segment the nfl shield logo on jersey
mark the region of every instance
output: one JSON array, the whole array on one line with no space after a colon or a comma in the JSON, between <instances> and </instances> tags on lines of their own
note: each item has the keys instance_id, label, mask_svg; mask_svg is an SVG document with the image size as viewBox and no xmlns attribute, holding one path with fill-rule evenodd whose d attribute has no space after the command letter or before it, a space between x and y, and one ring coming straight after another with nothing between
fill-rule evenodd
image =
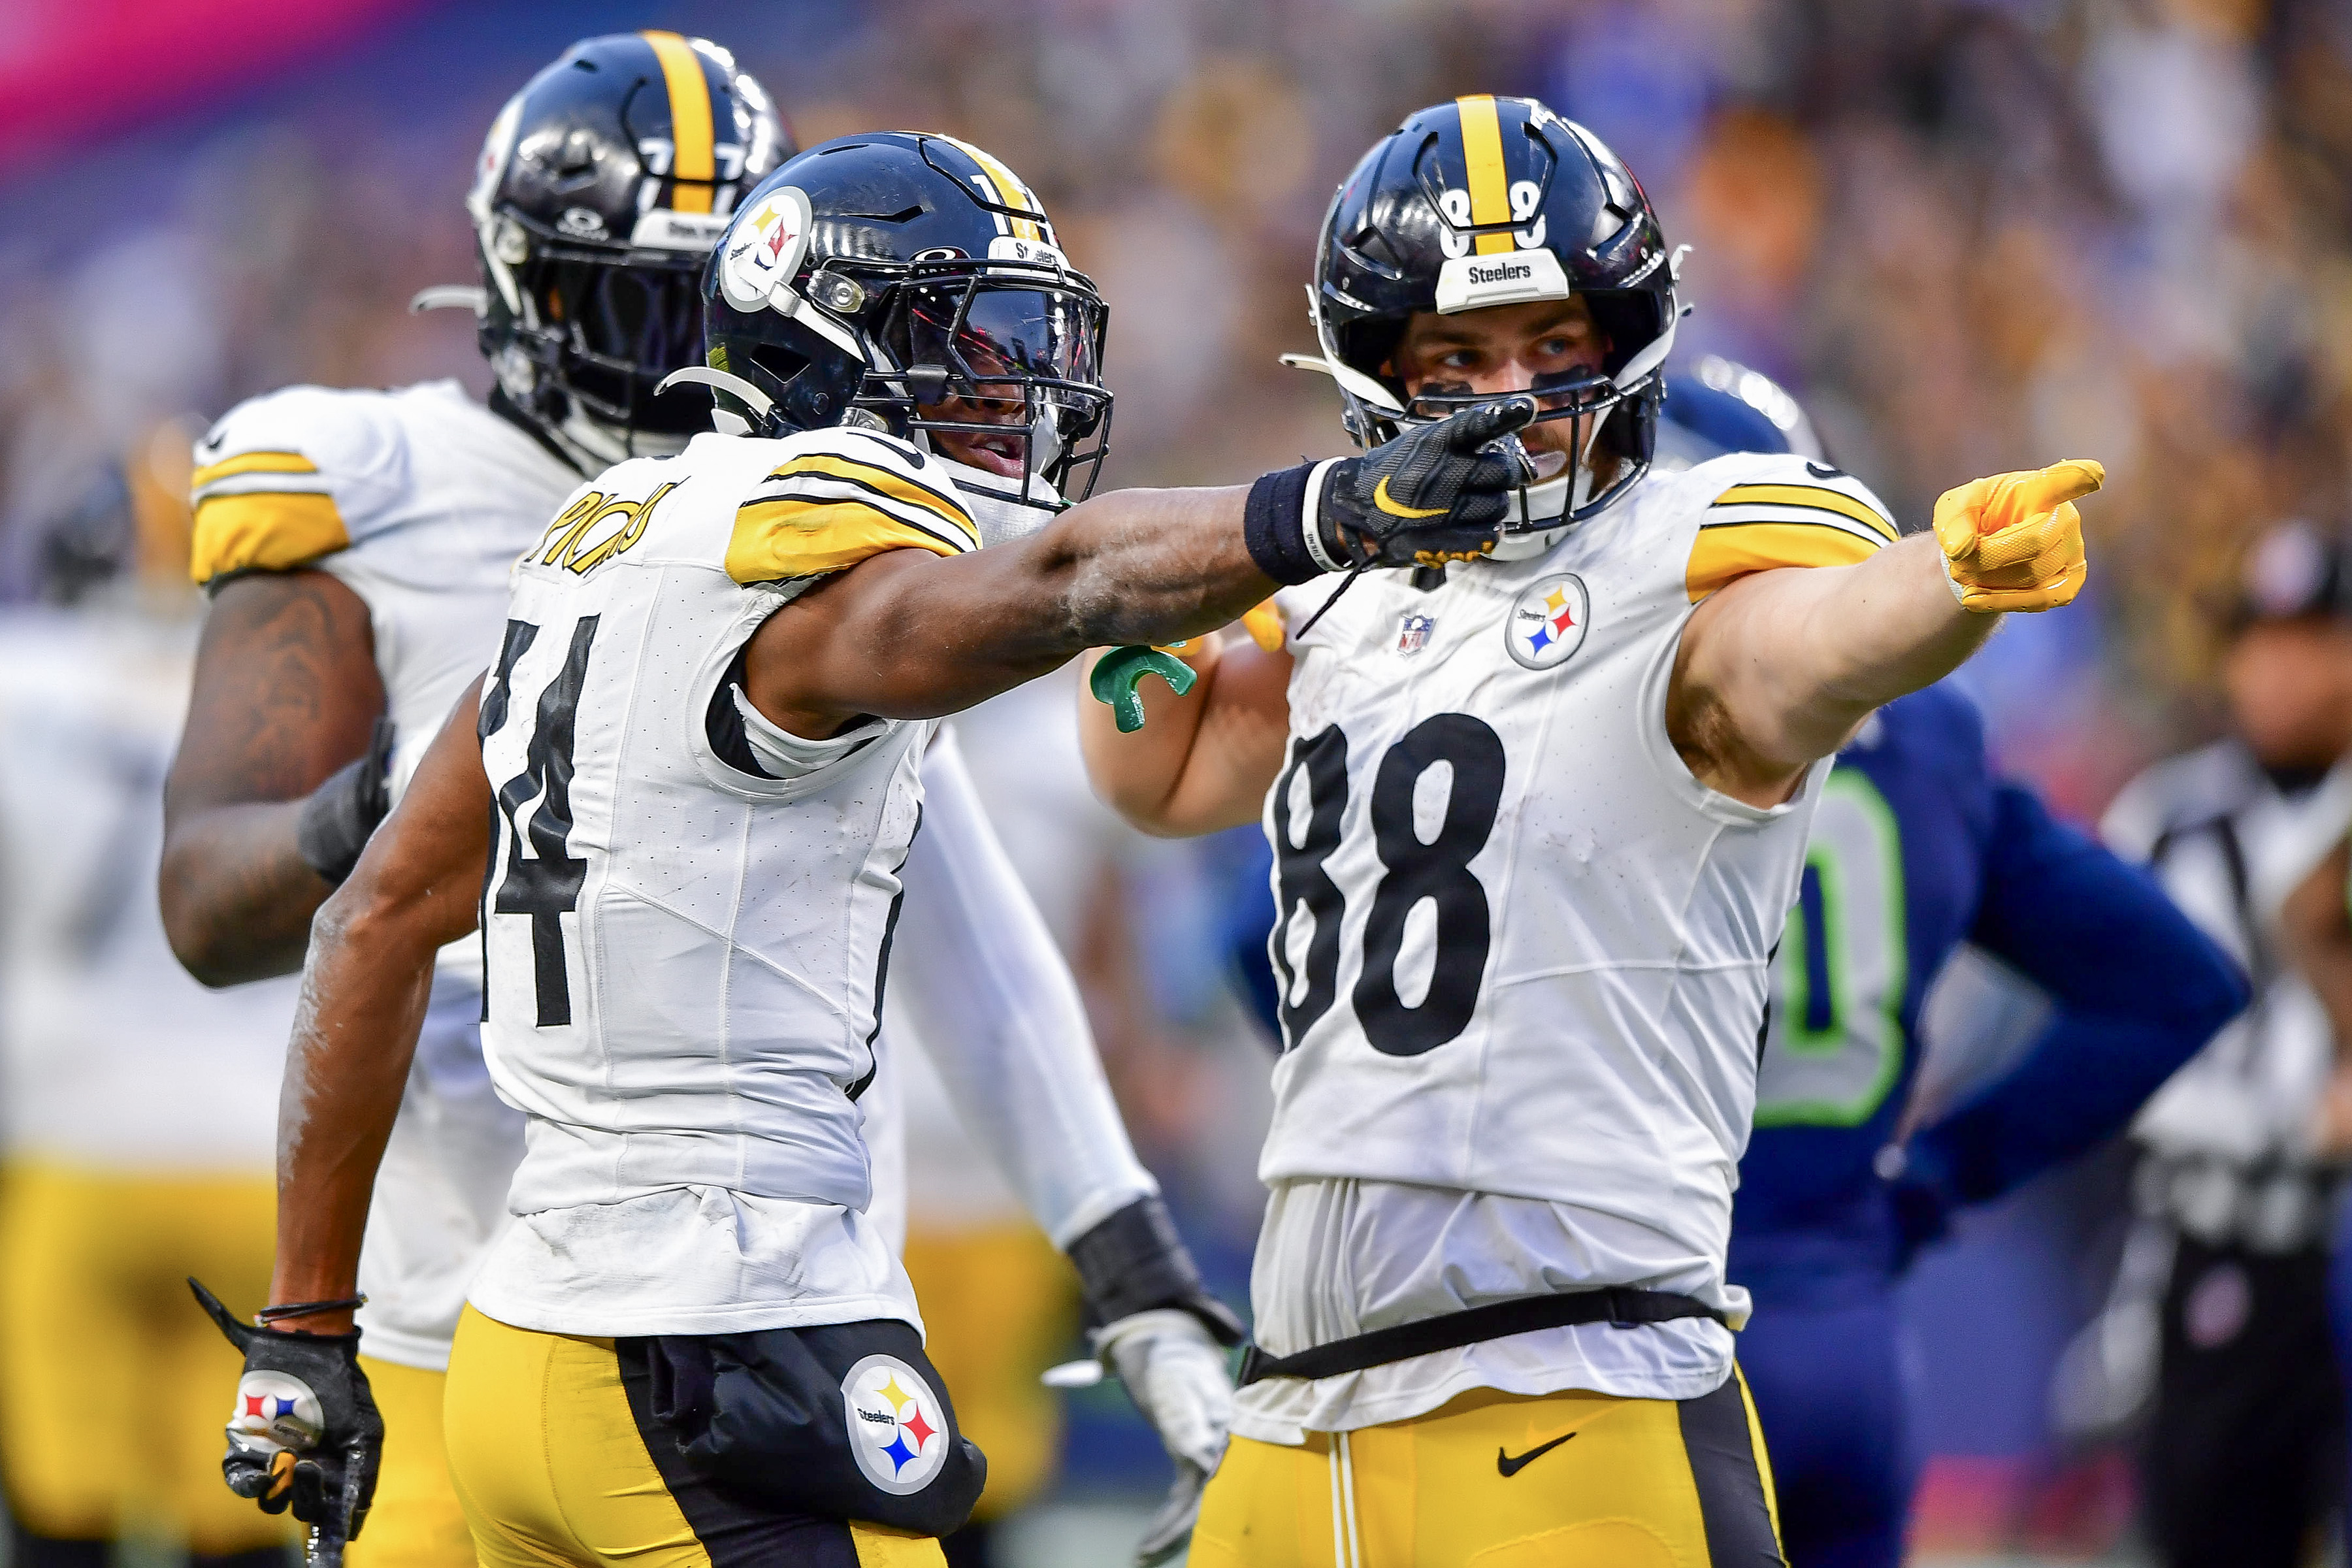
<instances>
[{"instance_id":1,"label":"nfl shield logo on jersey","mask_svg":"<svg viewBox=\"0 0 2352 1568\"><path fill-rule=\"evenodd\" d=\"M1396 651L1404 656L1416 655L1425 647L1434 628L1433 617L1420 613L1407 613L1402 616Z\"/></svg>"},{"instance_id":2,"label":"nfl shield logo on jersey","mask_svg":"<svg viewBox=\"0 0 2352 1568\"><path fill-rule=\"evenodd\" d=\"M842 1384L852 1452L862 1474L877 1487L894 1495L912 1494L929 1485L944 1467L951 1444L943 1407L927 1382L903 1360L879 1353L862 1358L852 1366Z\"/></svg>"},{"instance_id":3,"label":"nfl shield logo on jersey","mask_svg":"<svg viewBox=\"0 0 2352 1568\"><path fill-rule=\"evenodd\" d=\"M1577 651L1585 637L1589 616L1589 595L1581 578L1573 574L1559 574L1541 578L1522 591L1514 603L1504 629L1507 651L1515 663L1532 670L1549 669L1561 664Z\"/></svg>"}]
</instances>

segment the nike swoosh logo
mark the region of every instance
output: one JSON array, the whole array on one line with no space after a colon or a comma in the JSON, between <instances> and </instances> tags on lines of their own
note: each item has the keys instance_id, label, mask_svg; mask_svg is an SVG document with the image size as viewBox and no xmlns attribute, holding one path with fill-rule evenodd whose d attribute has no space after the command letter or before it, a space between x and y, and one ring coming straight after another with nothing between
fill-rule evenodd
<instances>
[{"instance_id":1,"label":"nike swoosh logo","mask_svg":"<svg viewBox=\"0 0 2352 1568\"><path fill-rule=\"evenodd\" d=\"M1833 467L1825 465L1808 459L1804 464L1809 474L1818 479L1832 479L1848 477L1845 471Z\"/></svg>"},{"instance_id":2,"label":"nike swoosh logo","mask_svg":"<svg viewBox=\"0 0 2352 1568\"><path fill-rule=\"evenodd\" d=\"M1385 514L1401 518L1417 520L1444 516L1448 509L1422 510L1410 508L1395 501L1389 493L1387 476L1383 476L1377 484L1373 498L1376 507Z\"/></svg>"},{"instance_id":3,"label":"nike swoosh logo","mask_svg":"<svg viewBox=\"0 0 2352 1568\"><path fill-rule=\"evenodd\" d=\"M1506 1450L1498 1447L1497 1455L1497 1468L1500 1475L1506 1478L1512 1477L1536 1459L1572 1438L1577 1433L1570 1431L1538 1446L1517 1457L1508 1456Z\"/></svg>"}]
</instances>

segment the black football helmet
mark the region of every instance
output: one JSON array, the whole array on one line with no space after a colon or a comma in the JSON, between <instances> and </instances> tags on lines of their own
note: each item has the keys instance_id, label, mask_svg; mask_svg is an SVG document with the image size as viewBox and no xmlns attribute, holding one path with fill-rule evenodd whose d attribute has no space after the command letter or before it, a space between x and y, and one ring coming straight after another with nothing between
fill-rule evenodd
<instances>
[{"instance_id":1,"label":"black football helmet","mask_svg":"<svg viewBox=\"0 0 2352 1568\"><path fill-rule=\"evenodd\" d=\"M681 374L713 385L721 427L768 435L854 423L901 436L965 469L957 479L1023 506L1056 508L1090 491L1105 451L1111 399L1100 378L1108 309L1091 280L1068 266L1041 205L1024 184L991 153L946 135L886 132L841 138L801 153L745 199L710 260L702 293L708 370ZM972 468L975 446L997 468Z\"/></svg>"},{"instance_id":2,"label":"black football helmet","mask_svg":"<svg viewBox=\"0 0 2352 1568\"><path fill-rule=\"evenodd\" d=\"M1349 432L1364 447L1391 438L1402 425L1439 419L1492 395L1436 391L1409 399L1390 362L1409 318L1417 312L1452 313L1540 300L1585 299L1610 345L1601 372L1539 379L1540 421L1574 420L1570 449L1586 458L1517 496L1504 537L1546 532L1599 512L1635 481L1650 463L1662 393L1661 371L1683 310L1675 293L1680 251L1670 253L1653 209L1631 171L1595 136L1532 99L1474 96L1420 110L1368 153L1340 188L1325 219L1309 299L1321 359L1285 355L1286 362L1328 372L1339 384ZM1616 458L1597 481L1591 460L1597 453Z\"/></svg>"},{"instance_id":3,"label":"black football helmet","mask_svg":"<svg viewBox=\"0 0 2352 1568\"><path fill-rule=\"evenodd\" d=\"M739 197L793 154L792 136L761 87L714 43L648 30L593 37L575 44L506 103L487 137L468 200L485 286L476 297L478 342L511 405L588 472L632 456L673 451L707 425L707 410L691 395L655 399L663 378L700 357L699 278Z\"/></svg>"}]
</instances>

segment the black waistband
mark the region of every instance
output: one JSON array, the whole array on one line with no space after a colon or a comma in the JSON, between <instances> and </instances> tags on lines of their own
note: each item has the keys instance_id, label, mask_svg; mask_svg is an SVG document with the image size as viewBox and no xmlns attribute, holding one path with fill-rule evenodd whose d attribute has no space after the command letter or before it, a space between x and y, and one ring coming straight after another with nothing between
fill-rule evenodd
<instances>
[{"instance_id":1,"label":"black waistband","mask_svg":"<svg viewBox=\"0 0 2352 1568\"><path fill-rule=\"evenodd\" d=\"M1270 1357L1254 1343L1245 1350L1238 1381L1243 1386L1268 1378L1320 1379L1538 1330L1601 1322L1622 1328L1704 1316L1722 1323L1724 1314L1685 1294L1612 1287L1602 1289L1515 1299L1370 1331L1281 1357Z\"/></svg>"}]
</instances>

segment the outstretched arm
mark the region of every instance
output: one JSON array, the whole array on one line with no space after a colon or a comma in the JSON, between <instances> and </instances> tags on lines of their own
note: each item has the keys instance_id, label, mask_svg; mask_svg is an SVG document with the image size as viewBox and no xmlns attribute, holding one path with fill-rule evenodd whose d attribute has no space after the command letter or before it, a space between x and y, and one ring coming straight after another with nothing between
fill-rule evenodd
<instances>
[{"instance_id":1,"label":"outstretched arm","mask_svg":"<svg viewBox=\"0 0 2352 1568\"><path fill-rule=\"evenodd\" d=\"M325 572L254 573L225 584L216 593L200 643L190 710L164 790L165 840L158 893L165 929L176 955L195 979L217 987L299 969L314 914L333 886L304 858L298 836L309 798L369 750L371 728L385 709L367 608L355 593Z\"/></svg>"},{"instance_id":2,"label":"outstretched arm","mask_svg":"<svg viewBox=\"0 0 2352 1568\"><path fill-rule=\"evenodd\" d=\"M427 1003L436 951L475 928L487 853L490 795L475 731L479 682L459 702L424 758L401 803L371 842L351 878L321 909L287 1060L279 1112L278 1247L271 1301L337 1300L352 1294L374 1174L398 1110ZM350 1312L289 1320L280 1326L327 1333L349 1330Z\"/></svg>"},{"instance_id":3,"label":"outstretched arm","mask_svg":"<svg viewBox=\"0 0 2352 1568\"><path fill-rule=\"evenodd\" d=\"M923 549L889 549L838 572L766 620L749 646L747 695L762 714L793 734L825 738L861 715L919 719L952 713L1054 668L1090 647L1178 641L1234 621L1280 586L1353 566L1413 564L1490 551L1522 466L1498 450L1536 412L1533 398L1514 397L1414 429L1361 456L1265 475L1250 488L1118 491L1080 503L1028 540L943 557Z\"/></svg>"},{"instance_id":4,"label":"outstretched arm","mask_svg":"<svg viewBox=\"0 0 2352 1568\"><path fill-rule=\"evenodd\" d=\"M1697 606L1685 627L1668 695L1666 722L1671 742L1702 784L1750 805L1771 805L1786 799L1809 764L1837 751L1873 709L1948 674L1981 646L2004 609L2038 610L2070 602L2084 576L2080 520L2072 502L2101 483L2099 465L2071 460L2040 471L1993 477L1949 491L1937 502L1935 537L1915 535L1851 566L1764 571L1734 582Z\"/></svg>"}]
</instances>

